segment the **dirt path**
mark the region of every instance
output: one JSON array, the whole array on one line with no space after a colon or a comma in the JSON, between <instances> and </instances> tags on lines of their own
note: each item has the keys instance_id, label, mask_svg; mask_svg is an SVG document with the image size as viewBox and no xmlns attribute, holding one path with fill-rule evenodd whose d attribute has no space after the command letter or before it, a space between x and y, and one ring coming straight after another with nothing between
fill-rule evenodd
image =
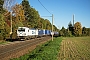
<instances>
[{"instance_id":1,"label":"dirt path","mask_svg":"<svg viewBox=\"0 0 90 60\"><path fill-rule=\"evenodd\" d=\"M61 43L60 50L58 57L58 60L89 60L90 58L90 42L89 44L90 40L86 40L86 41L81 39L77 40L76 38L76 40L71 38L64 38Z\"/></svg>"}]
</instances>

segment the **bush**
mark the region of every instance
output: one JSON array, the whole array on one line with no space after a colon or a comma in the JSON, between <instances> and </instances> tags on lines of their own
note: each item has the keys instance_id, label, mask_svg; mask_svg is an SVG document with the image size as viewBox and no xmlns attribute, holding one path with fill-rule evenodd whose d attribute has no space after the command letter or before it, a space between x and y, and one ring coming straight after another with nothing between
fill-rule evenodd
<instances>
[{"instance_id":1,"label":"bush","mask_svg":"<svg viewBox=\"0 0 90 60\"><path fill-rule=\"evenodd\" d=\"M0 35L0 40L3 40L4 39L1 33Z\"/></svg>"}]
</instances>

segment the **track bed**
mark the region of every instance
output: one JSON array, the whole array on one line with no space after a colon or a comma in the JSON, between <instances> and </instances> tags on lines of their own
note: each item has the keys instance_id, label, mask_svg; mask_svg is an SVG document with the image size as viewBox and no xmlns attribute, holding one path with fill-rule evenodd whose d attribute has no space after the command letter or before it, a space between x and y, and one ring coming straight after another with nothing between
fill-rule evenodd
<instances>
[{"instance_id":1,"label":"track bed","mask_svg":"<svg viewBox=\"0 0 90 60\"><path fill-rule=\"evenodd\" d=\"M13 42L9 44L5 45L0 45L0 60L9 60L11 58L15 58L25 54L26 52L27 54L29 50L30 51L34 49L37 45L45 42L51 39L51 37L47 37L49 36L46 37L38 38L30 40L23 41Z\"/></svg>"}]
</instances>

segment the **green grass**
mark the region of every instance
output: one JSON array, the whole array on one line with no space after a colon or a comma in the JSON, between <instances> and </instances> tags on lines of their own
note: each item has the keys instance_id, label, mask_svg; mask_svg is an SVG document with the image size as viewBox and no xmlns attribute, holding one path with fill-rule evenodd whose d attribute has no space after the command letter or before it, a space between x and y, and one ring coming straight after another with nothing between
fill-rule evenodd
<instances>
[{"instance_id":1,"label":"green grass","mask_svg":"<svg viewBox=\"0 0 90 60\"><path fill-rule=\"evenodd\" d=\"M9 42L7 41L1 41L0 44L7 44Z\"/></svg>"},{"instance_id":2,"label":"green grass","mask_svg":"<svg viewBox=\"0 0 90 60\"><path fill-rule=\"evenodd\" d=\"M32 51L32 52L18 58L10 59L13 60L57 60L57 56L60 48L60 44L62 40L62 38L58 37L59 38L55 38L53 41L49 41L42 45L37 46L37 48Z\"/></svg>"}]
</instances>

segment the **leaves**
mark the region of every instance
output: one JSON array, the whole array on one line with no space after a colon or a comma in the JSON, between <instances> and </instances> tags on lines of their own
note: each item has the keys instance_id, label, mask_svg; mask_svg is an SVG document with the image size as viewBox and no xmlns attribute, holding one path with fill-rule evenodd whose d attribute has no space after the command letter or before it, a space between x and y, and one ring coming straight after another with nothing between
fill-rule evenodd
<instances>
[{"instance_id":1,"label":"leaves","mask_svg":"<svg viewBox=\"0 0 90 60\"><path fill-rule=\"evenodd\" d=\"M0 13L3 13L3 8L4 0L0 0Z\"/></svg>"},{"instance_id":2,"label":"leaves","mask_svg":"<svg viewBox=\"0 0 90 60\"><path fill-rule=\"evenodd\" d=\"M16 20L20 21L18 20L22 21L21 22L25 20L24 12L23 7L22 5L18 4L17 4L12 8L13 12L13 13L16 18Z\"/></svg>"},{"instance_id":3,"label":"leaves","mask_svg":"<svg viewBox=\"0 0 90 60\"><path fill-rule=\"evenodd\" d=\"M4 17L1 13L0 16L0 29L4 29L4 23L5 25Z\"/></svg>"},{"instance_id":4,"label":"leaves","mask_svg":"<svg viewBox=\"0 0 90 60\"><path fill-rule=\"evenodd\" d=\"M68 25L68 28L72 35L73 35L74 29L73 31L74 27L72 25L71 20Z\"/></svg>"},{"instance_id":5,"label":"leaves","mask_svg":"<svg viewBox=\"0 0 90 60\"><path fill-rule=\"evenodd\" d=\"M82 35L85 36L90 36L90 28L83 27L82 30Z\"/></svg>"},{"instance_id":6,"label":"leaves","mask_svg":"<svg viewBox=\"0 0 90 60\"><path fill-rule=\"evenodd\" d=\"M76 22L74 25L74 35L77 36L81 36L82 34L82 30L81 23L80 22Z\"/></svg>"}]
</instances>

